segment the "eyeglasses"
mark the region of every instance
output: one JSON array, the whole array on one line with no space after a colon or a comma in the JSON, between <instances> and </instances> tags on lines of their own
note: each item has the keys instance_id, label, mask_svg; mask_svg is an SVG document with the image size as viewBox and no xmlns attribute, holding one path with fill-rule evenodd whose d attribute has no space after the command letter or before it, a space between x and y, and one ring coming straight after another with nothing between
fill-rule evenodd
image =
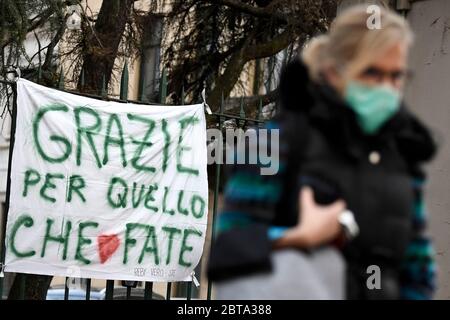
<instances>
[{"instance_id":1,"label":"eyeglasses","mask_svg":"<svg viewBox=\"0 0 450 320\"><path fill-rule=\"evenodd\" d=\"M370 67L362 72L362 77L369 79L378 83L382 83L387 78L390 82L396 84L408 80L412 77L412 72L409 70L403 70L385 71L381 69L374 67Z\"/></svg>"}]
</instances>

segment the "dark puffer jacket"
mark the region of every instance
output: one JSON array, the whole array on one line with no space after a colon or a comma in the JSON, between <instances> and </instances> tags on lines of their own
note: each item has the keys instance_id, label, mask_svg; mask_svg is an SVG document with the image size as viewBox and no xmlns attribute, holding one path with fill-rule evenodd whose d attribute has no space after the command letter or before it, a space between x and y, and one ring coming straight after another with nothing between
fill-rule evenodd
<instances>
[{"instance_id":1,"label":"dark puffer jacket","mask_svg":"<svg viewBox=\"0 0 450 320\"><path fill-rule=\"evenodd\" d=\"M209 275L214 281L248 273L270 270L270 257L271 243L267 233L270 226L291 226L297 224L298 210L298 193L301 186L307 184L313 187L317 203L327 204L339 198L345 199L349 210L354 212L360 231L360 236L341 247L348 264L347 283L347 298L352 299L365 299L430 298L434 288L434 262L430 241L424 236L425 224L421 189L425 178L420 166L435 154L435 145L427 129L403 105L397 114L385 124L375 136L366 136L359 127L354 113L330 86L310 82L306 68L297 60L288 65L282 74L280 84L280 110L278 116L266 126L280 129L280 170L275 176L260 176L258 165L241 165L232 167L230 177L225 192L225 205L218 222L218 236L213 247L209 269ZM366 283L368 277L367 268L372 265L379 266L382 274L380 290L369 290Z\"/></svg>"}]
</instances>

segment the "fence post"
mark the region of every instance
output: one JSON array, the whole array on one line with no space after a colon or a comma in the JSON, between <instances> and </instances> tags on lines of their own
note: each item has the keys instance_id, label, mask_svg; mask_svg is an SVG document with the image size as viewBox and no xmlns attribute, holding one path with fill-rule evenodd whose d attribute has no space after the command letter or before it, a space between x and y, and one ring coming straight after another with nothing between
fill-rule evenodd
<instances>
[{"instance_id":1,"label":"fence post","mask_svg":"<svg viewBox=\"0 0 450 320\"><path fill-rule=\"evenodd\" d=\"M128 70L127 61L125 61L121 76L120 89L120 100L127 100L128 98ZM127 300L129 300L131 296L131 286L127 286L126 299Z\"/></svg>"},{"instance_id":2,"label":"fence post","mask_svg":"<svg viewBox=\"0 0 450 320\"><path fill-rule=\"evenodd\" d=\"M120 90L120 99L123 100L127 100L128 98L128 82L129 78L127 61L125 61L121 77Z\"/></svg>"},{"instance_id":3,"label":"fence post","mask_svg":"<svg viewBox=\"0 0 450 320\"><path fill-rule=\"evenodd\" d=\"M86 300L90 300L91 284L91 279L89 278L90 279L86 279L86 294L85 298Z\"/></svg>"},{"instance_id":4,"label":"fence post","mask_svg":"<svg viewBox=\"0 0 450 320\"><path fill-rule=\"evenodd\" d=\"M80 91L84 90L85 82L85 73L83 67L80 74Z\"/></svg>"},{"instance_id":5,"label":"fence post","mask_svg":"<svg viewBox=\"0 0 450 320\"><path fill-rule=\"evenodd\" d=\"M42 72L41 64L40 63L38 67L37 82L39 84L41 82Z\"/></svg>"},{"instance_id":6,"label":"fence post","mask_svg":"<svg viewBox=\"0 0 450 320\"><path fill-rule=\"evenodd\" d=\"M100 95L104 98L107 96L106 83L105 76L103 73L102 79L102 83Z\"/></svg>"},{"instance_id":7,"label":"fence post","mask_svg":"<svg viewBox=\"0 0 450 320\"><path fill-rule=\"evenodd\" d=\"M213 214L211 228L211 242L210 251L214 242L215 234L215 225L218 203L218 196L220 184L220 173L221 161L216 162L216 170L215 174L216 176L214 193L213 208ZM224 96L222 91L220 108L219 125L219 129L221 132L223 128L224 116L223 118L224 110ZM211 300L212 282L208 278L207 300Z\"/></svg>"},{"instance_id":8,"label":"fence post","mask_svg":"<svg viewBox=\"0 0 450 320\"><path fill-rule=\"evenodd\" d=\"M165 104L167 95L167 80L166 71L167 70L163 69L161 77L160 86L160 102L161 104ZM166 299L166 300L170 300L171 298L171 292L172 284L171 282L167 282Z\"/></svg>"},{"instance_id":9,"label":"fence post","mask_svg":"<svg viewBox=\"0 0 450 320\"><path fill-rule=\"evenodd\" d=\"M187 281L186 292L187 290L186 295L187 300L191 300L192 294L192 281L189 281L188 283ZM184 84L181 89L181 105L184 105L185 103L185 93Z\"/></svg>"},{"instance_id":10,"label":"fence post","mask_svg":"<svg viewBox=\"0 0 450 320\"><path fill-rule=\"evenodd\" d=\"M240 118L245 118L246 114L245 116L244 106L244 102L243 97L241 97L240 102ZM245 124L245 120L240 119L239 122L239 127L243 128Z\"/></svg>"},{"instance_id":11,"label":"fence post","mask_svg":"<svg viewBox=\"0 0 450 320\"><path fill-rule=\"evenodd\" d=\"M26 274L19 274L22 276L20 276L19 293L19 300L25 300L25 296L26 282Z\"/></svg>"},{"instance_id":12,"label":"fence post","mask_svg":"<svg viewBox=\"0 0 450 320\"><path fill-rule=\"evenodd\" d=\"M262 107L263 101L262 103L262 98L260 98L259 101L257 115L256 119L259 121L261 120L262 116ZM261 125L261 123L259 122L257 122L257 126L260 127Z\"/></svg>"},{"instance_id":13,"label":"fence post","mask_svg":"<svg viewBox=\"0 0 450 320\"><path fill-rule=\"evenodd\" d=\"M160 102L161 104L165 104L166 97L167 95L167 82L166 69L163 69L160 82Z\"/></svg>"}]
</instances>

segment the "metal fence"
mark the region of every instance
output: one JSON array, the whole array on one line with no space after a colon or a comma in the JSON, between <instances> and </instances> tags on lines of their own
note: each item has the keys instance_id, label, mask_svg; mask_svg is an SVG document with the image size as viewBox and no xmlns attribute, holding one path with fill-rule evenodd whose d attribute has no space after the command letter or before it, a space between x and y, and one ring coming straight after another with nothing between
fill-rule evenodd
<instances>
[{"instance_id":1,"label":"metal fence","mask_svg":"<svg viewBox=\"0 0 450 320\"><path fill-rule=\"evenodd\" d=\"M15 81L0 80L2 87L2 92L10 94L2 100L3 104L1 110L3 110L2 117L7 117L6 112L10 113L12 121L10 139L8 163L8 170L6 192L6 199L2 217L1 250L1 264L5 258L5 239L7 218L9 205L11 160L14 143L16 112L16 100L17 96L16 85ZM208 122L220 130L223 130L225 121L234 120L239 128L250 126L258 126L264 122L261 109L262 103L261 101L255 118L248 118L245 113L243 100L241 102L238 114L225 113L225 101L222 99L218 112L206 115ZM126 103L131 102L139 104L152 104L152 102L137 100L128 100L128 88L129 76L127 63L125 63L120 78L120 95L119 99L108 97L106 85L104 79L101 91L96 95L83 93L71 90L64 90L64 75L61 69L57 89L92 98ZM212 243L214 239L215 222L218 208L221 182L221 163L219 162L208 168L208 180L213 181L213 185L209 188L213 195L211 200L213 204L212 212L208 212L211 217L208 229ZM178 291L182 298L189 300L194 299L193 294L200 289L194 290L191 282L179 282ZM164 69L160 76L159 95L159 104L165 104L168 87L167 77ZM115 280L106 280L106 289L105 300L114 300ZM153 282L144 282L143 300L150 300L154 298L153 291ZM132 288L137 284L133 282L125 282L126 294L125 299L132 299ZM85 279L85 300L91 299L91 285L92 279ZM26 275L24 274L20 283L19 298L24 299L25 295ZM64 300L68 300L70 296L70 288L67 277L64 286ZM172 296L172 282L167 282L165 299L170 300ZM212 299L212 284L208 279L207 284L206 299ZM0 276L0 300L3 296L4 278ZM28 79L40 83L41 79L40 67L34 79ZM206 249L199 264L210 254ZM80 85L84 87L84 77L83 72L80 77ZM184 91L182 87L181 94L181 105L185 100Z\"/></svg>"}]
</instances>

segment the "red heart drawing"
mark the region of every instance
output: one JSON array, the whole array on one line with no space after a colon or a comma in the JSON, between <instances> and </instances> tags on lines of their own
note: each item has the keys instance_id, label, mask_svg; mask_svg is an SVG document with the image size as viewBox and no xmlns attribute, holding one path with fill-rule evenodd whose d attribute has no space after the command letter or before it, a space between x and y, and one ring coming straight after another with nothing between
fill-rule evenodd
<instances>
[{"instance_id":1,"label":"red heart drawing","mask_svg":"<svg viewBox=\"0 0 450 320\"><path fill-rule=\"evenodd\" d=\"M108 260L114 253L117 249L119 247L120 241L117 235L113 234L115 235L101 235L97 237L99 255L100 257L100 261L102 264Z\"/></svg>"}]
</instances>

